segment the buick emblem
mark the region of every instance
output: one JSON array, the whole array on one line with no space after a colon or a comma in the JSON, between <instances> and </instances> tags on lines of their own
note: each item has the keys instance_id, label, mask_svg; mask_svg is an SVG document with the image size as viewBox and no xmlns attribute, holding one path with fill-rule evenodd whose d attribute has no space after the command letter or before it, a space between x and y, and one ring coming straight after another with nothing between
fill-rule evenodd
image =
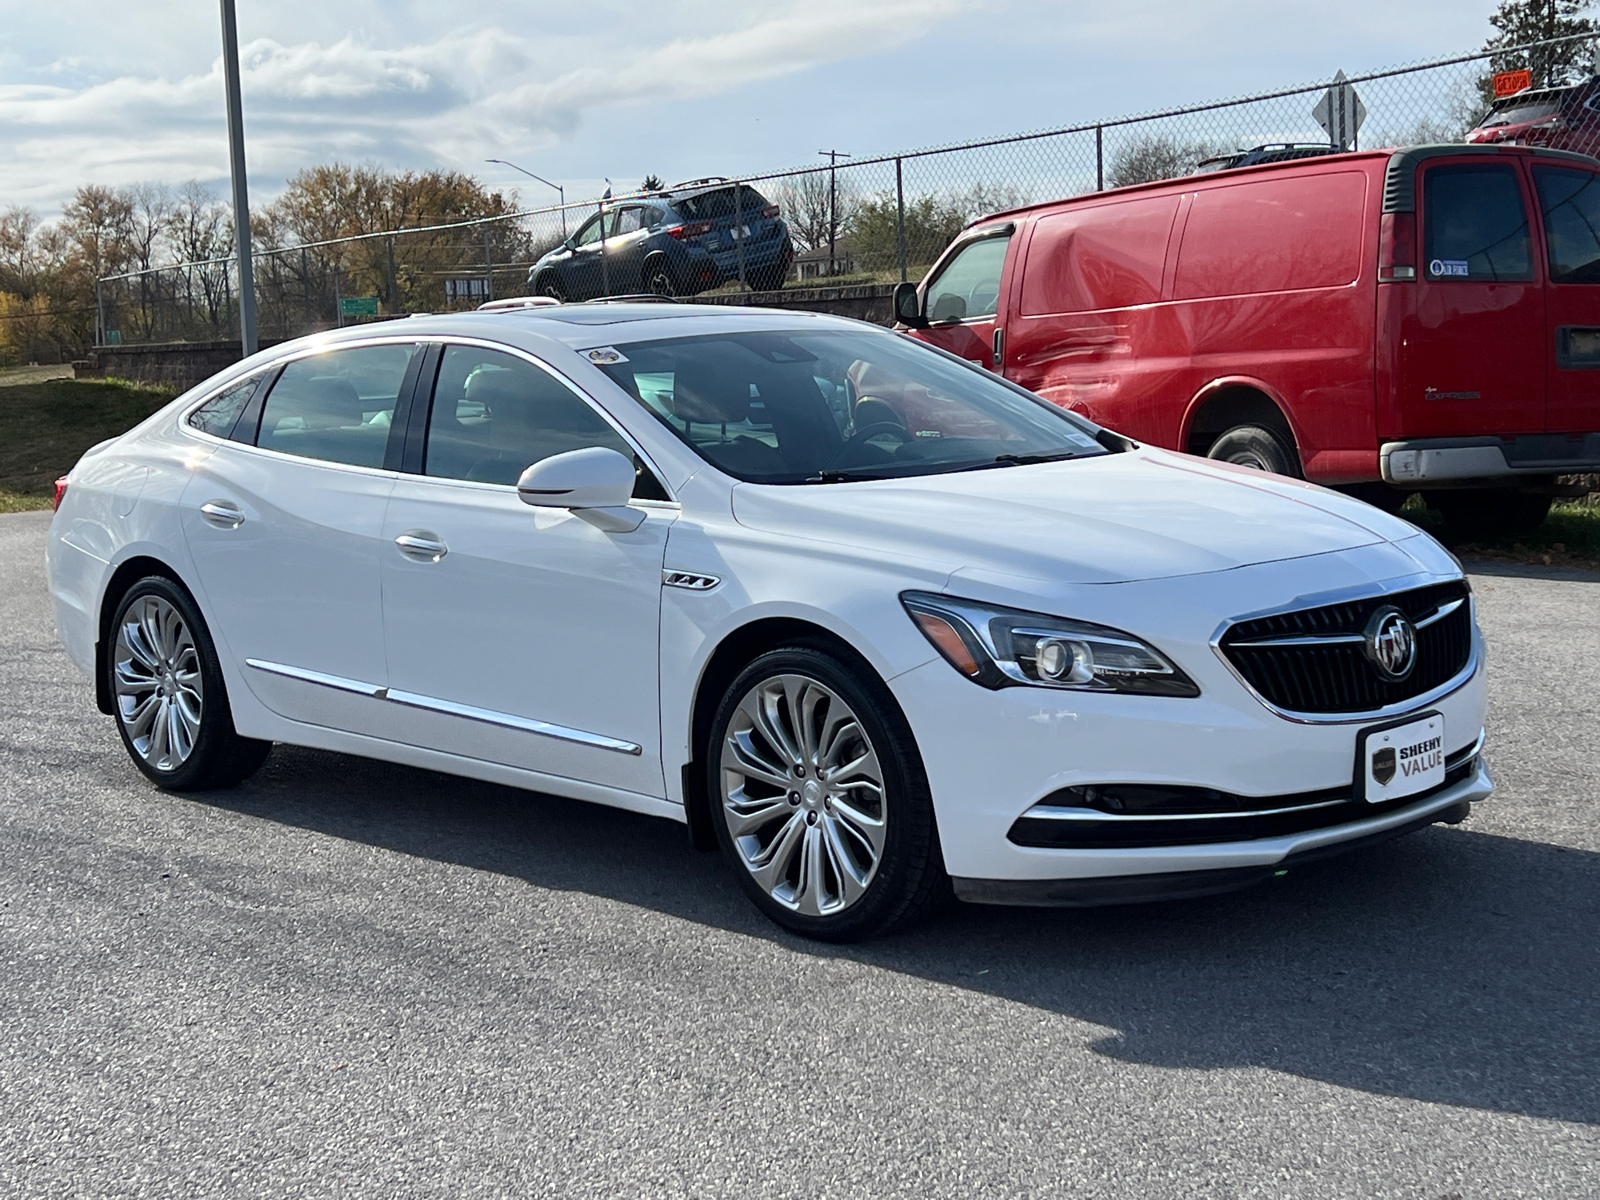
<instances>
[{"instance_id":1,"label":"buick emblem","mask_svg":"<svg viewBox=\"0 0 1600 1200\"><path fill-rule=\"evenodd\" d=\"M1365 654L1384 678L1393 681L1404 680L1414 668L1416 657L1416 632L1414 627L1401 611L1390 605L1377 610L1369 620L1363 632Z\"/></svg>"}]
</instances>

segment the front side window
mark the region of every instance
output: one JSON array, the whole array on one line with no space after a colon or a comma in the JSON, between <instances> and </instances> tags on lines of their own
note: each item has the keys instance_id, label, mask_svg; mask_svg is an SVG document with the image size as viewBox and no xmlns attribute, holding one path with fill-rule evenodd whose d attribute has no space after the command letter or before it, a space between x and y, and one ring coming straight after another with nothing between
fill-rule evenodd
<instances>
[{"instance_id":1,"label":"front side window","mask_svg":"<svg viewBox=\"0 0 1600 1200\"><path fill-rule=\"evenodd\" d=\"M929 320L935 323L950 323L993 316L996 312L1006 253L1011 239L1007 236L996 236L974 241L958 252L927 289L925 310Z\"/></svg>"},{"instance_id":2,"label":"front side window","mask_svg":"<svg viewBox=\"0 0 1600 1200\"><path fill-rule=\"evenodd\" d=\"M280 374L263 407L258 446L311 459L375 468L383 466L389 433L410 362L420 347L414 343L331 350L290 362Z\"/></svg>"},{"instance_id":3,"label":"front side window","mask_svg":"<svg viewBox=\"0 0 1600 1200\"><path fill-rule=\"evenodd\" d=\"M515 356L494 350L452 345L444 349L430 414L424 473L430 476L514 486L528 466L556 454L596 446L608 447L633 459L641 477L634 494L637 498L666 499L665 494L639 461L630 445L594 408L551 374Z\"/></svg>"},{"instance_id":4,"label":"front side window","mask_svg":"<svg viewBox=\"0 0 1600 1200\"><path fill-rule=\"evenodd\" d=\"M1533 279L1529 224L1516 171L1512 166L1497 164L1464 164L1433 167L1424 178L1424 271L1428 280L1525 281Z\"/></svg>"},{"instance_id":5,"label":"front side window","mask_svg":"<svg viewBox=\"0 0 1600 1200\"><path fill-rule=\"evenodd\" d=\"M1553 283L1600 283L1600 173L1579 169L1535 167L1534 176L1545 228L1550 278Z\"/></svg>"},{"instance_id":6,"label":"front side window","mask_svg":"<svg viewBox=\"0 0 1600 1200\"><path fill-rule=\"evenodd\" d=\"M902 336L868 331L778 331L724 334L633 343L617 348L622 358L601 368L669 430L711 464L741 480L762 483L828 483L940 473L1103 454L1091 426L991 375Z\"/></svg>"},{"instance_id":7,"label":"front side window","mask_svg":"<svg viewBox=\"0 0 1600 1200\"><path fill-rule=\"evenodd\" d=\"M234 384L201 405L188 416L187 422L191 427L221 438L230 438L239 417L251 398L261 379L261 375L257 374Z\"/></svg>"},{"instance_id":8,"label":"front side window","mask_svg":"<svg viewBox=\"0 0 1600 1200\"><path fill-rule=\"evenodd\" d=\"M574 244L579 247L597 244L601 239L602 221L604 225L606 238L612 236L615 230L617 214L616 210L609 210L592 218L580 228L574 239Z\"/></svg>"}]
</instances>

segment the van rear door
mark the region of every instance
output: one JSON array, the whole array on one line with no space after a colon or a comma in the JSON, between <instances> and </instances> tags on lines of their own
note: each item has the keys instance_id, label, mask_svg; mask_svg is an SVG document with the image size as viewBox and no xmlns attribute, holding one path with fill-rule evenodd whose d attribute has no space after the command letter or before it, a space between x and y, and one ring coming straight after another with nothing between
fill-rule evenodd
<instances>
[{"instance_id":1,"label":"van rear door","mask_svg":"<svg viewBox=\"0 0 1600 1200\"><path fill-rule=\"evenodd\" d=\"M1414 307L1400 329L1404 347L1401 374L1400 429L1386 432L1411 437L1542 432L1545 420L1545 320L1543 288L1535 262L1525 182L1515 160L1478 157L1428 162L1422 174L1421 249L1415 285L1392 285L1415 288Z\"/></svg>"},{"instance_id":2,"label":"van rear door","mask_svg":"<svg viewBox=\"0 0 1600 1200\"><path fill-rule=\"evenodd\" d=\"M1542 343L1548 359L1549 381L1545 429L1549 432L1570 434L1600 431L1600 172L1578 164L1542 165L1535 161L1532 171L1543 224L1549 285L1546 297L1547 329Z\"/></svg>"}]
</instances>

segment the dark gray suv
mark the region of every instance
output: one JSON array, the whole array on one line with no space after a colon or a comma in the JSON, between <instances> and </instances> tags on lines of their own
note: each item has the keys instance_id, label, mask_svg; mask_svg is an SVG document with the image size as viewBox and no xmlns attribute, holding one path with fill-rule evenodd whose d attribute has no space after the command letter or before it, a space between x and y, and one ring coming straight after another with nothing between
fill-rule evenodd
<instances>
[{"instance_id":1,"label":"dark gray suv","mask_svg":"<svg viewBox=\"0 0 1600 1200\"><path fill-rule=\"evenodd\" d=\"M752 290L781 289L793 258L792 243L778 208L752 187L719 177L686 182L657 193L608 202L563 243L540 258L529 271L529 292L565 300L585 300L602 296L644 292L670 296L695 294L741 276Z\"/></svg>"}]
</instances>

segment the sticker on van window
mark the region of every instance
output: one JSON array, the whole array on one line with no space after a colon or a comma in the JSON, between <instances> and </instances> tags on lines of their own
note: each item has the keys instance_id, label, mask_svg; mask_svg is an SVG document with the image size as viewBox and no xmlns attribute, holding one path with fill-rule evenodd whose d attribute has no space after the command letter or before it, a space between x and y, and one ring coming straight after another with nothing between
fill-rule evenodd
<instances>
[{"instance_id":1,"label":"sticker on van window","mask_svg":"<svg viewBox=\"0 0 1600 1200\"><path fill-rule=\"evenodd\" d=\"M1429 271L1435 278L1446 277L1469 277L1469 265L1467 260L1445 260L1436 258L1429 263Z\"/></svg>"},{"instance_id":2,"label":"sticker on van window","mask_svg":"<svg viewBox=\"0 0 1600 1200\"><path fill-rule=\"evenodd\" d=\"M587 350L581 352L588 360L597 365L605 366L629 362L628 358L613 347L606 346Z\"/></svg>"}]
</instances>

